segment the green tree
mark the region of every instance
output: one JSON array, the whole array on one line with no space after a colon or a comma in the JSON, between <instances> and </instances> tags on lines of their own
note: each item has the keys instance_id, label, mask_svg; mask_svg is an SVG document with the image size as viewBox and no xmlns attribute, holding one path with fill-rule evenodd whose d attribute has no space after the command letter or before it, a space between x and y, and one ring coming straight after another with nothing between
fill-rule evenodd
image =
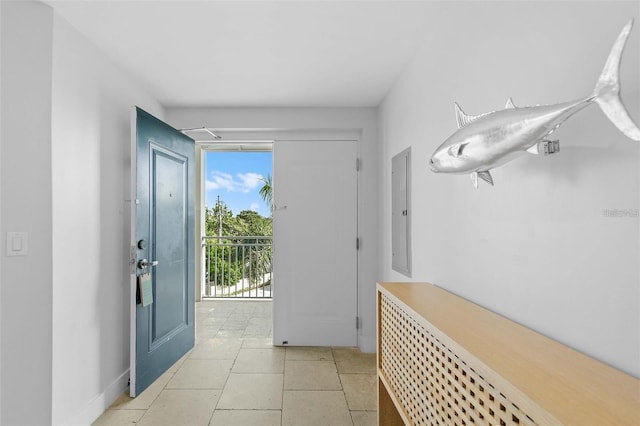
<instances>
[{"instance_id":1,"label":"green tree","mask_svg":"<svg viewBox=\"0 0 640 426\"><path fill-rule=\"evenodd\" d=\"M260 195L268 206L270 211L273 211L273 192L272 177L273 176L269 175L265 178L260 179L265 183L259 191Z\"/></svg>"},{"instance_id":2,"label":"green tree","mask_svg":"<svg viewBox=\"0 0 640 426\"><path fill-rule=\"evenodd\" d=\"M272 255L270 240L261 237L267 237L272 235L272 222L271 218L265 218L255 211L247 210L242 210L236 217L238 229L242 230L241 235L255 238L243 238L242 243L245 248L244 259L244 265L245 271L251 283L259 283L267 273L271 272L271 253Z\"/></svg>"},{"instance_id":3,"label":"green tree","mask_svg":"<svg viewBox=\"0 0 640 426\"><path fill-rule=\"evenodd\" d=\"M219 197L214 208L207 208L205 214L205 221L206 235L212 237L213 243L207 246L207 252L209 280L213 285L224 286L230 286L235 284L243 278L248 278L252 284L261 283L264 278L271 270L271 246L269 238L258 238L272 236L272 218L262 216L253 210L244 210L234 217L233 213Z\"/></svg>"},{"instance_id":4,"label":"green tree","mask_svg":"<svg viewBox=\"0 0 640 426\"><path fill-rule=\"evenodd\" d=\"M218 198L215 206L211 209L207 208L205 218L206 236L231 236L240 235L237 228L237 223L233 215L233 211L229 209L225 203Z\"/></svg>"},{"instance_id":5,"label":"green tree","mask_svg":"<svg viewBox=\"0 0 640 426\"><path fill-rule=\"evenodd\" d=\"M236 217L236 225L241 234L238 235L253 236L272 236L272 222L271 218L265 218L255 211L249 210L242 210Z\"/></svg>"},{"instance_id":6,"label":"green tree","mask_svg":"<svg viewBox=\"0 0 640 426\"><path fill-rule=\"evenodd\" d=\"M234 241L222 238L214 239L215 244L208 244L207 251L209 281L217 285L222 285L226 286L233 285L242 278L242 266L239 262L237 250L231 245ZM212 208L207 208L205 214L205 223L206 235L213 237L236 236L241 235L238 229L237 222L232 212L223 201L218 198L216 205Z\"/></svg>"}]
</instances>

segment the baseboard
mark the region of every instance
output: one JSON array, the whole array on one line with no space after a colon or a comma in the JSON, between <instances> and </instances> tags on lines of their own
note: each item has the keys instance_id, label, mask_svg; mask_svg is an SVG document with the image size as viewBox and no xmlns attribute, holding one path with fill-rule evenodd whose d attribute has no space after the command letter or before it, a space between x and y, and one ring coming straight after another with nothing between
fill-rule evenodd
<instances>
[{"instance_id":1,"label":"baseboard","mask_svg":"<svg viewBox=\"0 0 640 426\"><path fill-rule=\"evenodd\" d=\"M128 369L108 386L103 392L99 394L82 409L78 412L70 420L60 423L66 425L77 425L82 426L91 425L100 415L106 411L109 407L126 389L128 385L129 375L129 369Z\"/></svg>"},{"instance_id":2,"label":"baseboard","mask_svg":"<svg viewBox=\"0 0 640 426\"><path fill-rule=\"evenodd\" d=\"M366 353L375 353L376 351L376 338L371 338L364 336L360 335L359 338L358 345L361 352Z\"/></svg>"}]
</instances>

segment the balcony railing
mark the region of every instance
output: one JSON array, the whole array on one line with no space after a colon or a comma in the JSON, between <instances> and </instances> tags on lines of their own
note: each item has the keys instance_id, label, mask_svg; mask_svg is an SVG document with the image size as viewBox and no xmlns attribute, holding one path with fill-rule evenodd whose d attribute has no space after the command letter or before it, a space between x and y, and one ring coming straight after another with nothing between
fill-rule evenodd
<instances>
[{"instance_id":1,"label":"balcony railing","mask_svg":"<svg viewBox=\"0 0 640 426\"><path fill-rule=\"evenodd\" d=\"M204 252L205 280L205 292L204 297L221 298L271 298L272 268L272 236L207 236L202 238L202 244Z\"/></svg>"}]
</instances>

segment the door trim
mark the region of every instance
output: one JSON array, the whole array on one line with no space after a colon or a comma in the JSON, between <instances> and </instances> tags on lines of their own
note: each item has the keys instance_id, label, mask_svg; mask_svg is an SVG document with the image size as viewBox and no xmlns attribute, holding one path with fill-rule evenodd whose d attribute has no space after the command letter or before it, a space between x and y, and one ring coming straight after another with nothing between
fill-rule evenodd
<instances>
[{"instance_id":1,"label":"door trim","mask_svg":"<svg viewBox=\"0 0 640 426\"><path fill-rule=\"evenodd\" d=\"M129 256L130 276L129 318L135 318L136 312L136 302L137 280L136 268L137 254L136 240L137 228L137 164L136 160L137 154L137 145L136 141L137 135L137 107L132 105L131 110L130 148L131 148L130 156L131 160L130 193L129 203L130 207L130 227L129 242L130 252ZM131 343L137 341L137 336L136 321L130 321L130 357L129 384L130 388L135 390L136 380L136 345Z\"/></svg>"}]
</instances>

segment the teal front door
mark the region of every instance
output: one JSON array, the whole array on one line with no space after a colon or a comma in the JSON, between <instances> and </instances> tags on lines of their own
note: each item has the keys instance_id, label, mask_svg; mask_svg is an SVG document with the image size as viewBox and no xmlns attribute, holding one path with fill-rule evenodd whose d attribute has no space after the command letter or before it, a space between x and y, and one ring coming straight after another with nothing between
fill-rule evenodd
<instances>
[{"instance_id":1,"label":"teal front door","mask_svg":"<svg viewBox=\"0 0 640 426\"><path fill-rule=\"evenodd\" d=\"M194 221L195 155L195 145L194 140L137 107L133 112L132 164L136 166L133 175L135 187L132 203L132 270L130 395L137 396L194 346L194 297L195 269L194 265L195 235Z\"/></svg>"}]
</instances>

